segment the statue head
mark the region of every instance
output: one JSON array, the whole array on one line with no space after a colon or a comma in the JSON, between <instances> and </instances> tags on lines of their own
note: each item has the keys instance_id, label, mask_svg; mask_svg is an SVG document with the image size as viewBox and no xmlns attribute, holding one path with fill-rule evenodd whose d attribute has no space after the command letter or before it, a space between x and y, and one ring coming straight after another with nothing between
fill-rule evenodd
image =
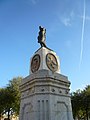
<instances>
[{"instance_id":1,"label":"statue head","mask_svg":"<svg viewBox=\"0 0 90 120\"><path fill-rule=\"evenodd\" d=\"M46 29L43 27L39 26L39 30L41 31L45 31L46 33Z\"/></svg>"}]
</instances>

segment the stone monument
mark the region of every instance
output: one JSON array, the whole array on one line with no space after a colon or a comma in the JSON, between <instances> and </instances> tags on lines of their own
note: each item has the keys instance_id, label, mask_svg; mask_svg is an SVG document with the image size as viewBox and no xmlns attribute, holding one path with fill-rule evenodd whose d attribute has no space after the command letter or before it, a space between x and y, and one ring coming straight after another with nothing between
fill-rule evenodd
<instances>
[{"instance_id":1,"label":"stone monument","mask_svg":"<svg viewBox=\"0 0 90 120\"><path fill-rule=\"evenodd\" d=\"M40 26L41 27L39 27L41 31L39 32L38 41L40 43L41 47L35 52L30 61L30 75L24 78L20 86L21 95L20 114L20 120L73 120L72 113L71 105L70 92L69 94L70 81L68 81L68 77L60 73L60 65L59 58L54 51L53 51L46 46L45 41L45 36L46 30Z\"/></svg>"}]
</instances>

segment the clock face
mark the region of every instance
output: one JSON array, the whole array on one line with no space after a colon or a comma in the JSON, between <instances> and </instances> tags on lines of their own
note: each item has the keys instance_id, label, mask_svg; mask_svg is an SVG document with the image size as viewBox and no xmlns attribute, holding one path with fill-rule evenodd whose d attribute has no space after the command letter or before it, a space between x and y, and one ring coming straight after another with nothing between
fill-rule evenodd
<instances>
[{"instance_id":1,"label":"clock face","mask_svg":"<svg viewBox=\"0 0 90 120\"><path fill-rule=\"evenodd\" d=\"M56 58L52 53L48 53L46 56L46 63L49 69L54 72L57 71L58 67L58 63Z\"/></svg>"},{"instance_id":2,"label":"clock face","mask_svg":"<svg viewBox=\"0 0 90 120\"><path fill-rule=\"evenodd\" d=\"M31 70L33 74L35 72L39 69L40 65L40 56L41 55L37 54L32 58L31 65Z\"/></svg>"}]
</instances>

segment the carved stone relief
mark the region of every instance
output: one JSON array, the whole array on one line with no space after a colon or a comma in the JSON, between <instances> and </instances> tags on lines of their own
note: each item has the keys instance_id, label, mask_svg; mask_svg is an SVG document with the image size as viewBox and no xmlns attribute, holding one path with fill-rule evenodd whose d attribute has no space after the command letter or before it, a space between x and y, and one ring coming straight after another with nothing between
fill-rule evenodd
<instances>
[{"instance_id":1,"label":"carved stone relief","mask_svg":"<svg viewBox=\"0 0 90 120\"><path fill-rule=\"evenodd\" d=\"M58 101L57 104L57 108L55 116L56 116L56 120L69 120L68 113L68 107L65 103L65 102Z\"/></svg>"},{"instance_id":2,"label":"carved stone relief","mask_svg":"<svg viewBox=\"0 0 90 120\"><path fill-rule=\"evenodd\" d=\"M30 103L26 103L28 104L24 104L24 106L22 108L22 120L29 120L29 118L32 118L31 115L32 117L33 105ZM32 120L34 119L30 119Z\"/></svg>"}]
</instances>

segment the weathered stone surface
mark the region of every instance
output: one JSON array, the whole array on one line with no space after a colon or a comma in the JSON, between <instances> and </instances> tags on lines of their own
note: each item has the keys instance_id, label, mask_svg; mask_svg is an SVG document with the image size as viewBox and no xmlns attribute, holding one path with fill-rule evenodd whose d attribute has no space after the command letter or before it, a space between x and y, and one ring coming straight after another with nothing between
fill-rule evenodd
<instances>
[{"instance_id":1,"label":"weathered stone surface","mask_svg":"<svg viewBox=\"0 0 90 120\"><path fill-rule=\"evenodd\" d=\"M60 73L60 65L59 58L54 51L51 50L44 47L41 48L35 52L35 54L33 56L38 55L36 54L40 55L40 65L39 70L46 69L44 70L49 70L49 71L51 70L47 67L46 60L46 55L49 53L53 54L56 58L58 63L58 67L57 71L54 72L59 73ZM30 72L28 73L32 74L31 67L31 63L30 65ZM33 58L32 56L31 61L32 61L32 57Z\"/></svg>"},{"instance_id":2,"label":"weathered stone surface","mask_svg":"<svg viewBox=\"0 0 90 120\"><path fill-rule=\"evenodd\" d=\"M43 47L37 51L36 52L34 55L37 54L39 54L41 58L40 67L38 70L33 73L30 70L30 75L23 79L21 84L20 86L21 96L20 113L20 120L73 120L72 113L71 102L69 90L70 84L70 80L69 82L68 77L61 74L60 73L60 66L58 57L57 57L55 52L49 50ZM51 53L55 55L57 59L58 63L58 67L57 71L54 72L49 69L46 64L46 58L45 56L49 53Z\"/></svg>"}]
</instances>

